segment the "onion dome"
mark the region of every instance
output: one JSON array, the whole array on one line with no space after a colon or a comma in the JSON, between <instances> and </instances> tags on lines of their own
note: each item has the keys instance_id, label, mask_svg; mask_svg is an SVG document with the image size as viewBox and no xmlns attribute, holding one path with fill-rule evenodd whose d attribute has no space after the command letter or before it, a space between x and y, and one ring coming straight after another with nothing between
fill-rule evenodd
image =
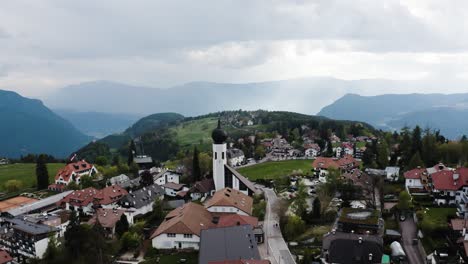
<instances>
[{"instance_id":1,"label":"onion dome","mask_svg":"<svg viewBox=\"0 0 468 264\"><path fill-rule=\"evenodd\" d=\"M215 144L222 144L226 141L228 136L226 132L221 127L221 122L222 121L218 120L218 124L217 128L213 130L212 134L212 138Z\"/></svg>"}]
</instances>

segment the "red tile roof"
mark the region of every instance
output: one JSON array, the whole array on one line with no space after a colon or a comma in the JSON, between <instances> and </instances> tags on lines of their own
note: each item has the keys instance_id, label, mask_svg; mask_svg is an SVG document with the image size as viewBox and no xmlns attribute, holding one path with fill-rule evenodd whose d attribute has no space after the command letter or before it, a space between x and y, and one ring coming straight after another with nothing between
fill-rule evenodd
<instances>
[{"instance_id":1,"label":"red tile roof","mask_svg":"<svg viewBox=\"0 0 468 264\"><path fill-rule=\"evenodd\" d=\"M99 193L97 192L99 191L92 187L91 187L81 190L77 190L65 197L59 202L62 203L68 203L74 206L86 206L92 203L96 194Z\"/></svg>"},{"instance_id":2,"label":"red tile roof","mask_svg":"<svg viewBox=\"0 0 468 264\"><path fill-rule=\"evenodd\" d=\"M322 157L317 157L314 161L312 165L315 168L328 169L332 167L337 168L335 169L341 168L346 169L350 168L357 167L359 166L360 162L353 158L352 155L346 155L342 158L338 159L334 158Z\"/></svg>"},{"instance_id":3,"label":"red tile roof","mask_svg":"<svg viewBox=\"0 0 468 264\"><path fill-rule=\"evenodd\" d=\"M13 259L8 252L4 250L0 250L0 264L8 263L9 262L13 260Z\"/></svg>"},{"instance_id":4,"label":"red tile roof","mask_svg":"<svg viewBox=\"0 0 468 264\"><path fill-rule=\"evenodd\" d=\"M250 216L241 215L235 214L223 214L225 215L221 215L218 222L217 227L228 227L240 225L245 225L247 224L252 226L253 227L257 227L258 225L258 218Z\"/></svg>"},{"instance_id":5,"label":"red tile roof","mask_svg":"<svg viewBox=\"0 0 468 264\"><path fill-rule=\"evenodd\" d=\"M225 188L218 191L213 195L213 197L206 202L205 207L208 208L215 206L229 206L234 207L250 215L252 214L253 206L253 198L239 191L235 190L231 188Z\"/></svg>"},{"instance_id":6,"label":"red tile roof","mask_svg":"<svg viewBox=\"0 0 468 264\"><path fill-rule=\"evenodd\" d=\"M87 188L82 190L77 190L67 196L60 201L60 203L68 203L74 206L86 206L92 203L99 205L106 205L114 203L118 201L129 193L126 190L117 185L113 185L100 190L98 190L92 187Z\"/></svg>"},{"instance_id":7,"label":"red tile roof","mask_svg":"<svg viewBox=\"0 0 468 264\"><path fill-rule=\"evenodd\" d=\"M93 225L97 222L95 221L98 220L101 225L105 228L113 228L120 219L122 215L123 215L125 211L124 210L106 209L102 208L98 208L93 216L88 222L88 224Z\"/></svg>"},{"instance_id":8,"label":"red tile roof","mask_svg":"<svg viewBox=\"0 0 468 264\"><path fill-rule=\"evenodd\" d=\"M55 180L59 180L60 176L64 181L69 181L70 178L74 171L76 174L90 169L94 166L84 160L81 161L79 161L67 164L66 166L60 169L57 173L55 177Z\"/></svg>"},{"instance_id":9,"label":"red tile roof","mask_svg":"<svg viewBox=\"0 0 468 264\"><path fill-rule=\"evenodd\" d=\"M212 222L212 215L206 208L201 205L193 203L188 203L180 207L175 209L170 212L166 215L165 219L153 233L151 236L151 239L165 233L186 234L191 234L195 235L200 236L201 230L213 227L216 225Z\"/></svg>"},{"instance_id":10,"label":"red tile roof","mask_svg":"<svg viewBox=\"0 0 468 264\"><path fill-rule=\"evenodd\" d=\"M443 170L436 172L432 174L432 181L434 189L439 190L458 190L464 186L468 186L468 168L459 168L454 171L447 170Z\"/></svg>"},{"instance_id":11,"label":"red tile roof","mask_svg":"<svg viewBox=\"0 0 468 264\"><path fill-rule=\"evenodd\" d=\"M94 203L97 204L102 205L106 205L114 203L118 201L129 193L126 190L121 187L117 185L113 185L102 189L98 191L94 198Z\"/></svg>"},{"instance_id":12,"label":"red tile roof","mask_svg":"<svg viewBox=\"0 0 468 264\"><path fill-rule=\"evenodd\" d=\"M411 170L404 173L405 180L406 179L421 179L422 174L426 172L426 169L424 168L418 168Z\"/></svg>"}]
</instances>

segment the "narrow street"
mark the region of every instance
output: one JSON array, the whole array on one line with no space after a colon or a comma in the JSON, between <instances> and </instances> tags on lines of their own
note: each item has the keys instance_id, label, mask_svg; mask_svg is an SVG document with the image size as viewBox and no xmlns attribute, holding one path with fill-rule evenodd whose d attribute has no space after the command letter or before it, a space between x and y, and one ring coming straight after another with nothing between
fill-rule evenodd
<instances>
[{"instance_id":1,"label":"narrow street","mask_svg":"<svg viewBox=\"0 0 468 264\"><path fill-rule=\"evenodd\" d=\"M272 208L278 199L276 193L271 189L267 188L263 188L267 202L267 208L264 222L265 242L262 246L261 250L261 254L263 254L274 264L294 264L296 263L293 258L291 253L281 233L280 228L275 226L279 221L278 215L274 212Z\"/></svg>"},{"instance_id":2,"label":"narrow street","mask_svg":"<svg viewBox=\"0 0 468 264\"><path fill-rule=\"evenodd\" d=\"M424 261L420 252L417 244L413 245L413 239L417 238L417 227L412 217L408 217L405 221L399 221L402 235L402 245L407 255L408 261L411 264L423 264Z\"/></svg>"}]
</instances>

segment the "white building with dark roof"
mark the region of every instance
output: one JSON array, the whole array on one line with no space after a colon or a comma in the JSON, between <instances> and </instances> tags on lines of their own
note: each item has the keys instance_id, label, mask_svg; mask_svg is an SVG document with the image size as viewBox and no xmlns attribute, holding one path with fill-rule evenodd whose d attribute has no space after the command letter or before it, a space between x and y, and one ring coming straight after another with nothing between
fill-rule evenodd
<instances>
[{"instance_id":1,"label":"white building with dark roof","mask_svg":"<svg viewBox=\"0 0 468 264\"><path fill-rule=\"evenodd\" d=\"M130 192L124 197L119 201L119 205L126 210L125 214L130 224L134 224L134 219L139 216L144 215L152 211L153 205L156 199L162 200L164 197L164 190L160 185L152 184L154 185L147 186L135 191Z\"/></svg>"}]
</instances>

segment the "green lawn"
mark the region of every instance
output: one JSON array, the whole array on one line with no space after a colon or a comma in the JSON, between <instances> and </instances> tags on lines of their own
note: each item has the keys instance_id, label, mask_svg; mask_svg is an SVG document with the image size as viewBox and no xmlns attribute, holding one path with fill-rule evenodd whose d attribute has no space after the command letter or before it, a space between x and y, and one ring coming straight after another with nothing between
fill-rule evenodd
<instances>
[{"instance_id":1,"label":"green lawn","mask_svg":"<svg viewBox=\"0 0 468 264\"><path fill-rule=\"evenodd\" d=\"M311 174L312 165L312 160L289 160L287 161L275 161L263 163L242 168L238 169L239 172L251 180L262 179L276 179L282 176L290 174L294 170L300 169L306 174Z\"/></svg>"},{"instance_id":2,"label":"green lawn","mask_svg":"<svg viewBox=\"0 0 468 264\"><path fill-rule=\"evenodd\" d=\"M30 163L17 163L15 164L4 165L0 166L0 191L5 191L4 184L6 182L13 179L21 181L23 185L23 188L30 188L36 185L36 181L35 168L36 164ZM61 163L51 163L47 165L48 169L50 182L53 182L56 172L65 165Z\"/></svg>"},{"instance_id":3,"label":"green lawn","mask_svg":"<svg viewBox=\"0 0 468 264\"><path fill-rule=\"evenodd\" d=\"M182 146L190 146L199 144L210 143L212 142L211 135L212 130L217 127L217 118L205 118L182 123L171 130L177 133L177 137L178 143Z\"/></svg>"},{"instance_id":4,"label":"green lawn","mask_svg":"<svg viewBox=\"0 0 468 264\"><path fill-rule=\"evenodd\" d=\"M164 264L175 264L179 263L192 264L197 264L198 262L198 255L196 252L192 253L179 252L177 253L170 254L164 255L160 255L159 258L159 262L157 261L157 257L156 257L152 259L148 259L143 262L145 264L157 264L155 263ZM181 258L187 260L184 262L180 262Z\"/></svg>"}]
</instances>

